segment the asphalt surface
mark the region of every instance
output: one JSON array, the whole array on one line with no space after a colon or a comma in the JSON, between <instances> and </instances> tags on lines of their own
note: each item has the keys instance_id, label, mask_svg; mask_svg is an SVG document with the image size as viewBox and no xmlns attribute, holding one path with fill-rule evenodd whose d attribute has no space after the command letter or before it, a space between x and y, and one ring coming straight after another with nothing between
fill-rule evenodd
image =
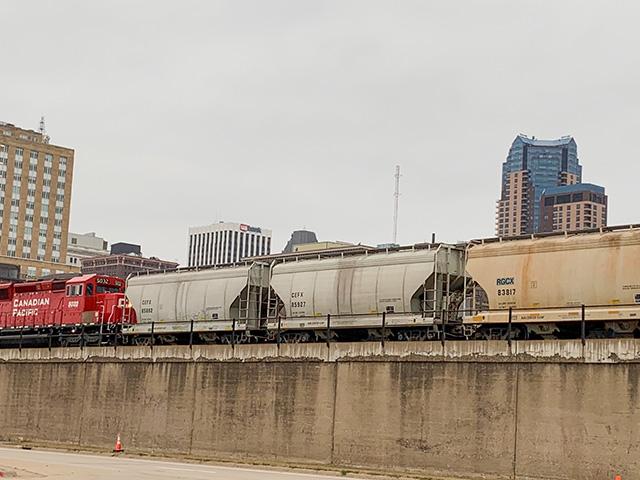
<instances>
[{"instance_id":1,"label":"asphalt surface","mask_svg":"<svg viewBox=\"0 0 640 480\"><path fill-rule=\"evenodd\" d=\"M0 472L6 477L17 475L17 479L50 479L79 480L138 480L161 479L212 480L335 480L346 478L312 473L286 472L239 467L211 465L120 457L116 457L34 450L27 450L7 448L0 448Z\"/></svg>"}]
</instances>

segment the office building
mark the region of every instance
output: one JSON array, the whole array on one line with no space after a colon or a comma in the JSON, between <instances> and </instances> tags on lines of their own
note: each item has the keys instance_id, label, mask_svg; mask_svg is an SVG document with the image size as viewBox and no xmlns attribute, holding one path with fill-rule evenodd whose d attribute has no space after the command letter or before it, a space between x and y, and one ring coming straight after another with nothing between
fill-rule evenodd
<instances>
[{"instance_id":1,"label":"office building","mask_svg":"<svg viewBox=\"0 0 640 480\"><path fill-rule=\"evenodd\" d=\"M604 187L591 184L584 183L547 188L543 191L541 199L541 232L548 232L569 231L605 227L607 223L607 198Z\"/></svg>"},{"instance_id":2,"label":"office building","mask_svg":"<svg viewBox=\"0 0 640 480\"><path fill-rule=\"evenodd\" d=\"M86 258L81 260L83 274L96 274L116 276L125 280L130 275L139 272L157 272L175 270L179 263L161 260L155 257L147 258L136 255L120 254L97 257Z\"/></svg>"},{"instance_id":3,"label":"office building","mask_svg":"<svg viewBox=\"0 0 640 480\"><path fill-rule=\"evenodd\" d=\"M188 249L188 266L217 266L236 263L247 257L271 254L271 230L240 223L221 222L214 224L189 228Z\"/></svg>"},{"instance_id":4,"label":"office building","mask_svg":"<svg viewBox=\"0 0 640 480\"><path fill-rule=\"evenodd\" d=\"M67 264L67 238L71 196L74 150L49 143L49 138L44 132L43 121L38 132L21 128L0 121L0 263L19 266L21 278L31 279L52 274L79 271L78 267Z\"/></svg>"},{"instance_id":5,"label":"office building","mask_svg":"<svg viewBox=\"0 0 640 480\"><path fill-rule=\"evenodd\" d=\"M67 264L80 267L82 259L97 256L103 256L109 254L108 243L105 239L97 236L95 232L80 234L69 232L68 236L67 253Z\"/></svg>"},{"instance_id":6,"label":"office building","mask_svg":"<svg viewBox=\"0 0 640 480\"><path fill-rule=\"evenodd\" d=\"M542 192L558 187L580 184L582 180L582 167L579 163L576 140L569 136L554 140L544 140L518 135L512 144L506 160L502 166L501 198L497 201L496 222L496 235L501 236L514 236L534 233L543 231Z\"/></svg>"}]
</instances>

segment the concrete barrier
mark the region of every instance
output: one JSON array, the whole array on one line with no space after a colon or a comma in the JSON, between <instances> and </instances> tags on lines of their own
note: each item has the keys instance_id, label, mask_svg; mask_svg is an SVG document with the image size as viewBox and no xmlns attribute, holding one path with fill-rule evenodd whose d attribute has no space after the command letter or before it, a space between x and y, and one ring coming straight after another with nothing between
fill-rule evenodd
<instances>
[{"instance_id":1,"label":"concrete barrier","mask_svg":"<svg viewBox=\"0 0 640 480\"><path fill-rule=\"evenodd\" d=\"M517 362L525 363L529 362L623 363L640 363L640 339L599 339L588 340L584 344L579 340L549 340L513 341L510 346L507 341L449 341L442 343L438 341L414 342L376 342L293 344L208 345L178 346L137 346L52 348L0 349L0 362L85 362L115 361L134 362L151 362L182 361L186 362L292 360L317 361L397 360L410 361Z\"/></svg>"},{"instance_id":2,"label":"concrete barrier","mask_svg":"<svg viewBox=\"0 0 640 480\"><path fill-rule=\"evenodd\" d=\"M619 472L623 478L640 478L640 362L638 340L612 340L532 342L430 342L288 345L130 347L0 350L0 441L110 450L119 431L127 451L240 461L324 465L342 469L361 468L422 476L499 479L603 479Z\"/></svg>"}]
</instances>

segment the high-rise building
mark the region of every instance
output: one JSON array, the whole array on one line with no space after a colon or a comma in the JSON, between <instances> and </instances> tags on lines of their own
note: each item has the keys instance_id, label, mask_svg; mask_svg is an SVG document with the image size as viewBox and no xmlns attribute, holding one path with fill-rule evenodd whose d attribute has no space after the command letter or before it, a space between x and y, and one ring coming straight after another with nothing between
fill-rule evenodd
<instances>
[{"instance_id":1,"label":"high-rise building","mask_svg":"<svg viewBox=\"0 0 640 480\"><path fill-rule=\"evenodd\" d=\"M20 275L24 279L53 274L80 271L76 266L67 265L67 239L71 194L74 153L72 149L51 144L41 128L40 132L20 128L0 121L0 241L0 263L16 265L21 268Z\"/></svg>"},{"instance_id":2,"label":"high-rise building","mask_svg":"<svg viewBox=\"0 0 640 480\"><path fill-rule=\"evenodd\" d=\"M271 254L271 230L240 223L221 222L214 224L189 228L188 249L188 266L217 266L236 263L247 257Z\"/></svg>"},{"instance_id":3,"label":"high-rise building","mask_svg":"<svg viewBox=\"0 0 640 480\"><path fill-rule=\"evenodd\" d=\"M496 232L498 236L511 236L541 232L541 200L543 191L553 187L580 183L582 178L582 168L578 161L576 141L569 135L556 140L541 140L518 135L512 144L506 160L502 166L502 187L501 198L497 201L496 224Z\"/></svg>"},{"instance_id":4,"label":"high-rise building","mask_svg":"<svg viewBox=\"0 0 640 480\"><path fill-rule=\"evenodd\" d=\"M67 255L67 264L80 267L82 259L98 256L108 255L108 242L104 239L97 236L95 232L80 234L69 232L68 236Z\"/></svg>"},{"instance_id":5,"label":"high-rise building","mask_svg":"<svg viewBox=\"0 0 640 480\"><path fill-rule=\"evenodd\" d=\"M551 232L599 228L607 225L607 198L604 187L586 183L547 188L543 192L541 200L541 232Z\"/></svg>"}]
</instances>

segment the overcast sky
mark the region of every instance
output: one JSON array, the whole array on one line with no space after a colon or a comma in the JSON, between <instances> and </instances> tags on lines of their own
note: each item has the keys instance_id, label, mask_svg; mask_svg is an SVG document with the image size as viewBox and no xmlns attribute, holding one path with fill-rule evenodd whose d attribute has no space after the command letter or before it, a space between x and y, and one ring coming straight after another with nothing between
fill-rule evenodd
<instances>
[{"instance_id":1,"label":"overcast sky","mask_svg":"<svg viewBox=\"0 0 640 480\"><path fill-rule=\"evenodd\" d=\"M452 241L493 235L501 165L514 138L520 132L541 138L576 137L584 181L605 185L609 196L610 224L639 222L637 187L640 176L640 1L451 1L359 1L261 0L145 2L21 1L0 3L2 46L0 74L0 120L36 130L43 114L53 143L76 149L70 229L75 232L94 231L108 240L141 243L144 254L185 262L187 227L225 220L242 222L273 229L275 249L282 249L292 230L304 227L316 231L320 239L378 244L391 241L395 164L402 168L399 226L399 243L423 242L435 231L439 240Z\"/></svg>"}]
</instances>

